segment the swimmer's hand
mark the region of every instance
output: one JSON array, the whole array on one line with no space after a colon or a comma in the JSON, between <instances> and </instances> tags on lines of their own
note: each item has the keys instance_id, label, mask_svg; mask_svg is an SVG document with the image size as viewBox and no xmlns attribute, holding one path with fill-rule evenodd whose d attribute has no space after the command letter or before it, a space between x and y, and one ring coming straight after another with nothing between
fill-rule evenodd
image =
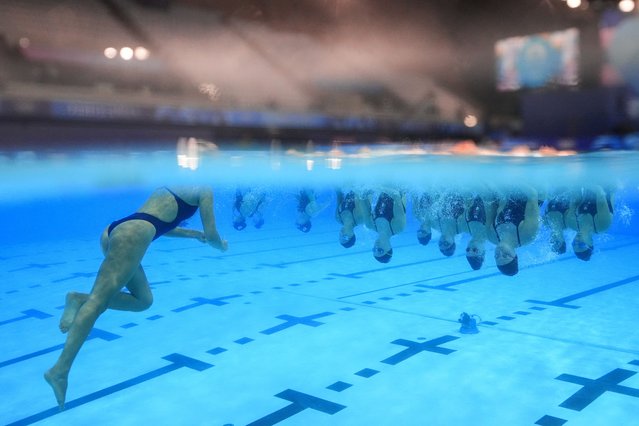
<instances>
[{"instance_id":1,"label":"swimmer's hand","mask_svg":"<svg viewBox=\"0 0 639 426\"><path fill-rule=\"evenodd\" d=\"M214 248L218 249L223 252L227 251L228 249L228 242L219 237L211 240L208 240L207 243Z\"/></svg>"}]
</instances>

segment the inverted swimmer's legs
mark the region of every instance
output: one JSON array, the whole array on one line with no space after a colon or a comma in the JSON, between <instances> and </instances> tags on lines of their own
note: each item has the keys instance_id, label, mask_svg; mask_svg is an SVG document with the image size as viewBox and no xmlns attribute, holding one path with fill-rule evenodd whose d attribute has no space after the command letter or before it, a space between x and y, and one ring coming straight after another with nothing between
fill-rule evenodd
<instances>
[{"instance_id":1,"label":"inverted swimmer's legs","mask_svg":"<svg viewBox=\"0 0 639 426\"><path fill-rule=\"evenodd\" d=\"M145 233L145 228L136 228L128 227L133 233L119 232L120 238L111 238L111 243L107 255L100 268L92 290L85 301L79 308L70 328L62 353L54 366L44 374L44 378L52 387L59 406L63 409L66 394L68 375L71 366L81 347L88 336L98 317L109 305L116 294L139 273L139 265L154 234L153 230Z\"/></svg>"}]
</instances>

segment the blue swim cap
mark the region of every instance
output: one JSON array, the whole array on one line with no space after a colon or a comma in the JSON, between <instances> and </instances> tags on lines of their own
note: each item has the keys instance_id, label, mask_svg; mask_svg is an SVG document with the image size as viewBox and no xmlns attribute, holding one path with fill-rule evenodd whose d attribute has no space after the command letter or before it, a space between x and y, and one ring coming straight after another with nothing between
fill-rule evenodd
<instances>
[{"instance_id":1,"label":"blue swim cap","mask_svg":"<svg viewBox=\"0 0 639 426\"><path fill-rule=\"evenodd\" d=\"M443 240L440 240L439 247L441 253L448 257L452 256L456 250L456 246L455 242L449 245L443 247L442 244Z\"/></svg>"},{"instance_id":2,"label":"blue swim cap","mask_svg":"<svg viewBox=\"0 0 639 426\"><path fill-rule=\"evenodd\" d=\"M233 225L234 228L239 231L243 230L247 225L246 226L246 221L244 218L240 218L236 220L234 220Z\"/></svg>"},{"instance_id":3,"label":"blue swim cap","mask_svg":"<svg viewBox=\"0 0 639 426\"><path fill-rule=\"evenodd\" d=\"M564 254L566 251L566 245L565 241L561 240L563 241L554 240L552 243L552 251L557 254Z\"/></svg>"},{"instance_id":4,"label":"blue swim cap","mask_svg":"<svg viewBox=\"0 0 639 426\"><path fill-rule=\"evenodd\" d=\"M312 226L311 222L309 221L302 224L297 224L296 227L301 231L305 233L308 233L310 230Z\"/></svg>"},{"instance_id":5,"label":"blue swim cap","mask_svg":"<svg viewBox=\"0 0 639 426\"><path fill-rule=\"evenodd\" d=\"M388 263L391 259L393 254L393 250L391 249L387 252L380 256L377 256L375 253L375 248L374 250L374 255L375 259L381 263Z\"/></svg>"},{"instance_id":6,"label":"blue swim cap","mask_svg":"<svg viewBox=\"0 0 639 426\"><path fill-rule=\"evenodd\" d=\"M497 265L498 269L505 275L509 276L513 276L517 274L518 272L518 258L516 255L511 262L503 265Z\"/></svg>"},{"instance_id":7,"label":"blue swim cap","mask_svg":"<svg viewBox=\"0 0 639 426\"><path fill-rule=\"evenodd\" d=\"M593 252L593 248L589 246L586 250L582 251L575 251L575 253L576 257L584 261L589 261L591 257Z\"/></svg>"},{"instance_id":8,"label":"blue swim cap","mask_svg":"<svg viewBox=\"0 0 639 426\"><path fill-rule=\"evenodd\" d=\"M584 261L589 261L593 252L593 246L592 246L585 242L582 238L578 238L579 234L573 239L572 244L573 250L576 256L580 259Z\"/></svg>"},{"instance_id":9,"label":"blue swim cap","mask_svg":"<svg viewBox=\"0 0 639 426\"><path fill-rule=\"evenodd\" d=\"M340 243L343 247L348 248L352 247L355 243L356 239L356 237L354 233L350 238L343 238L344 236L340 237Z\"/></svg>"},{"instance_id":10,"label":"blue swim cap","mask_svg":"<svg viewBox=\"0 0 639 426\"><path fill-rule=\"evenodd\" d=\"M420 244L423 245L427 245L430 241L432 237L432 233L431 232L427 232L423 230L418 230L417 233L417 238Z\"/></svg>"},{"instance_id":11,"label":"blue swim cap","mask_svg":"<svg viewBox=\"0 0 639 426\"><path fill-rule=\"evenodd\" d=\"M482 266L484 261L484 257L483 255L479 256L468 256L467 254L466 258L473 270L479 270Z\"/></svg>"}]
</instances>

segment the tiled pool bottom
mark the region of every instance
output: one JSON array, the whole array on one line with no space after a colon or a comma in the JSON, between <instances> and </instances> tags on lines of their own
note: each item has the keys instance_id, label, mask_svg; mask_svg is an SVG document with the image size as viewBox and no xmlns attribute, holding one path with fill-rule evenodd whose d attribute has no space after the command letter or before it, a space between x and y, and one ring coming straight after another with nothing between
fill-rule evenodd
<instances>
[{"instance_id":1,"label":"tiled pool bottom","mask_svg":"<svg viewBox=\"0 0 639 426\"><path fill-rule=\"evenodd\" d=\"M617 236L601 243L590 263L579 261L571 253L523 268L515 278L501 276L493 265L490 248L483 269L471 271L460 248L454 258L442 258L435 240L425 247L417 245L413 227L393 239L395 256L386 266L372 259L372 235L361 235L355 247L347 250L338 245L336 224L328 221L317 223L309 234L272 223L259 230L225 231L231 249L222 255L196 242L165 238L153 243L143 264L154 289L155 303L147 312L135 313L108 311L100 318L71 371L66 411L58 412L54 397L41 375L57 358L64 336L56 329L66 291L89 289L101 258L97 239L3 246L0 291L0 388L3 392L0 424L105 425L171 424L206 425L547 425L639 425L639 329L637 323L639 292L639 237ZM457 319L462 311L481 316L480 334L460 334Z\"/></svg>"}]
</instances>

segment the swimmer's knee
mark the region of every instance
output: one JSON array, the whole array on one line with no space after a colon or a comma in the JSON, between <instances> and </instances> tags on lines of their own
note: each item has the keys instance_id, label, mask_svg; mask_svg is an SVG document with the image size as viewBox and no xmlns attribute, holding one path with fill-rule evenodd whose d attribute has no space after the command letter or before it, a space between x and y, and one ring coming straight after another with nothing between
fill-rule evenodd
<instances>
[{"instance_id":1,"label":"swimmer's knee","mask_svg":"<svg viewBox=\"0 0 639 426\"><path fill-rule=\"evenodd\" d=\"M152 306L154 300L152 294L147 295L149 296L146 295L142 297L138 296L134 298L136 298L136 302L135 306L131 308L131 310L136 312L140 312L144 311L148 309Z\"/></svg>"},{"instance_id":2,"label":"swimmer's knee","mask_svg":"<svg viewBox=\"0 0 639 426\"><path fill-rule=\"evenodd\" d=\"M82 312L86 312L87 314L100 315L107 309L108 305L108 301L101 300L93 295L90 295L86 301L81 308Z\"/></svg>"},{"instance_id":3,"label":"swimmer's knee","mask_svg":"<svg viewBox=\"0 0 639 426\"><path fill-rule=\"evenodd\" d=\"M148 295L150 296L144 298L140 300L141 304L141 311L143 311L149 309L152 305L154 301L153 297L152 295Z\"/></svg>"}]
</instances>

